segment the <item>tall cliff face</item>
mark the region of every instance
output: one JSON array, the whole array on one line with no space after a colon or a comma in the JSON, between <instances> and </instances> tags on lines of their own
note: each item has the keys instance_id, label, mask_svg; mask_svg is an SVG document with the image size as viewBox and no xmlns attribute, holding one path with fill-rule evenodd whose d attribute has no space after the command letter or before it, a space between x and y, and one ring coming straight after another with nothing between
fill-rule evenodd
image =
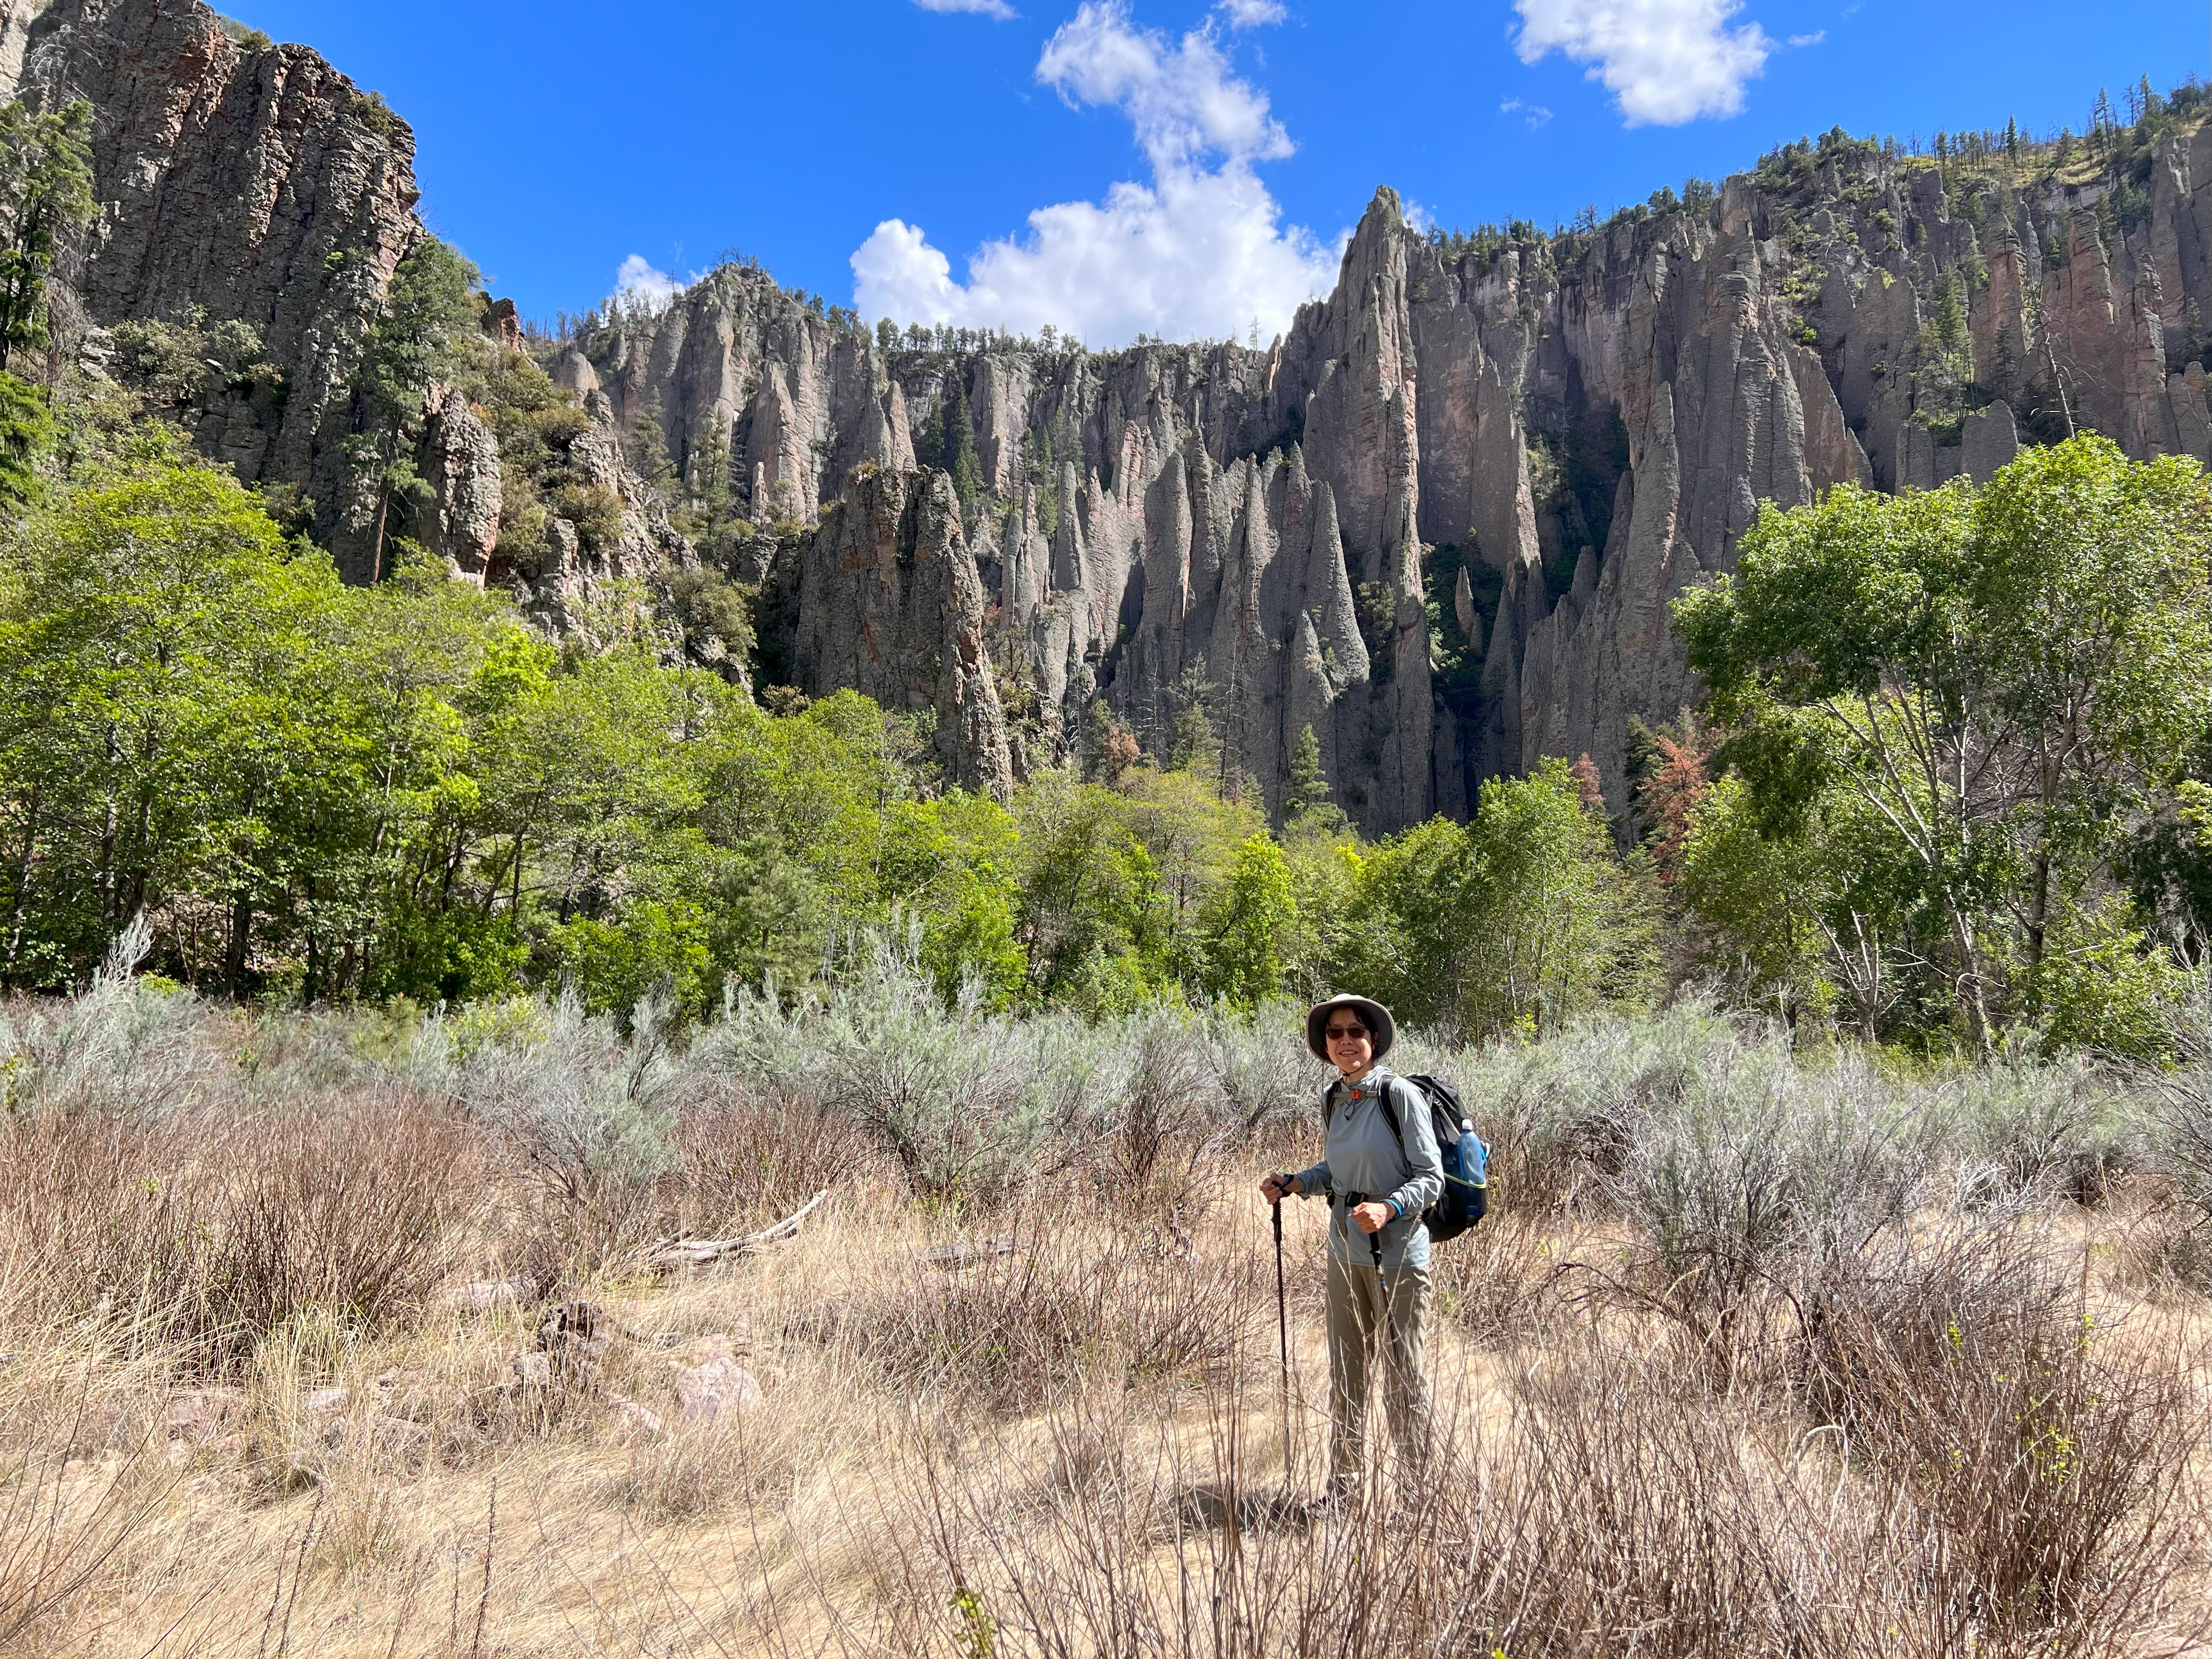
<instances>
[{"instance_id":1,"label":"tall cliff face","mask_svg":"<svg viewBox=\"0 0 2212 1659\"><path fill-rule=\"evenodd\" d=\"M500 544L507 494L500 441L483 411L452 385L425 386L414 470L429 490L427 501L386 501L355 453L375 440L357 380L399 261L428 235L416 212L413 133L374 94L364 92L312 51L237 29L198 0L0 0L0 94L52 107L81 97L94 110L91 158L97 221L57 262L58 354L131 321L179 325L195 344L220 325L227 367L173 410L201 450L251 483L289 486L313 502L313 529L351 580L375 580L388 538L406 533L471 580L503 580L550 627L580 627L596 588L609 579L652 581L690 554L651 491L627 465L609 404L593 404L598 420L558 444L564 475L617 505L616 523L583 525L556 515L520 550ZM508 303L486 316L490 346L514 352L524 344Z\"/></svg>"},{"instance_id":2,"label":"tall cliff face","mask_svg":"<svg viewBox=\"0 0 2212 1659\"><path fill-rule=\"evenodd\" d=\"M1668 601L1707 573L1728 568L1761 501L1796 506L1838 481L1894 490L1993 473L2023 442L2094 426L2138 456L2180 451L2212 462L2198 318L2212 311L2212 132L2161 141L2145 183L2088 170L2032 185L1904 159L1842 140L1789 148L1699 204L1582 233L1456 244L1409 230L1393 192L1378 191L1346 251L1337 287L1271 349L1150 345L1106 355L1000 343L945 350L809 308L755 271L718 271L657 319L608 327L581 342L623 423L656 409L679 456L718 441L756 520L811 520L857 465L908 468L948 407L966 407L981 479L966 534L994 602L988 635L1000 670L1036 690L1041 712L1015 743L1016 763L1064 750L1097 696L1163 747L1180 688L1203 681L1224 742L1274 804L1299 730L1313 726L1340 799L1370 830L1467 810L1481 778L1588 751L1620 808L1629 720L1668 720L1697 696L1668 625Z\"/></svg>"},{"instance_id":3,"label":"tall cliff face","mask_svg":"<svg viewBox=\"0 0 2212 1659\"><path fill-rule=\"evenodd\" d=\"M687 471L713 450L759 537L728 555L764 590L770 656L814 690L854 684L898 707L935 709L948 771L985 787L1068 752L1099 698L1164 750L1182 701L1203 696L1228 753L1275 805L1299 732L1312 727L1339 799L1370 831L1467 810L1482 778L1588 750L1620 807L1629 720L1666 720L1695 697L1667 611L1683 586L1729 565L1761 501L1791 506L1842 480L1893 489L1994 472L2021 444L2094 426L2136 453L2212 454L2202 319L2212 310L2212 133L2168 137L2123 169L1936 166L1835 137L1779 151L1705 201L1554 236L1424 237L1379 191L1347 248L1336 288L1271 349L1150 344L1117 352L875 332L734 266L702 279L659 316L613 320L543 355L583 412L520 507L489 415L452 386L427 387L416 471L431 492L406 529L470 577L509 585L550 627L587 629L599 583L658 580L695 554L623 455L623 439L651 411ZM348 574L374 578L376 510L349 458L368 417L354 384L394 269L420 236L408 128L312 52L234 32L198 0L0 0L0 95L92 101L97 225L60 268L86 322L244 322L258 361L183 410L200 447L252 482L297 485ZM961 457L963 492L921 474Z\"/></svg>"},{"instance_id":4,"label":"tall cliff face","mask_svg":"<svg viewBox=\"0 0 2212 1659\"><path fill-rule=\"evenodd\" d=\"M811 547L800 578L793 652L802 686L816 696L854 688L894 708L928 708L936 717L934 747L950 782L1003 796L1013 782L1006 726L984 640L985 596L950 482L942 472L885 471L871 466L860 469Z\"/></svg>"},{"instance_id":5,"label":"tall cliff face","mask_svg":"<svg viewBox=\"0 0 2212 1659\"><path fill-rule=\"evenodd\" d=\"M195 440L246 480L295 483L316 500L318 533L344 547L349 516L361 517L343 445L357 423L352 390L362 353L396 264L419 234L410 130L307 48L235 39L205 5L165 0L0 0L0 97L28 96L50 107L81 97L94 106L92 171L100 216L82 246L67 251L58 272L97 324L204 313L209 319L246 323L283 379L276 398L237 392L200 413Z\"/></svg>"}]
</instances>

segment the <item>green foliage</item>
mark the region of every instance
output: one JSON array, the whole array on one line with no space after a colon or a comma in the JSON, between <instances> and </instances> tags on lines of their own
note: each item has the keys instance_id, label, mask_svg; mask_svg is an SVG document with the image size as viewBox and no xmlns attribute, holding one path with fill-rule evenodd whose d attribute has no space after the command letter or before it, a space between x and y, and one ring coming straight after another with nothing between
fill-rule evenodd
<instances>
[{"instance_id":1,"label":"green foliage","mask_svg":"<svg viewBox=\"0 0 2212 1659\"><path fill-rule=\"evenodd\" d=\"M1170 984L1170 896L1164 893L1158 866L1127 818L1124 802L1112 792L1089 786L1067 785L1032 793L1022 829L1026 860L1021 896L1020 933L1030 954L1032 994L1041 1000L1064 1002L1093 1016L1127 1011Z\"/></svg>"},{"instance_id":2,"label":"green foliage","mask_svg":"<svg viewBox=\"0 0 2212 1659\"><path fill-rule=\"evenodd\" d=\"M384 574L388 512L392 499L426 501L428 490L412 464L423 428L425 392L434 380L454 379L460 368L465 343L482 338L475 326L481 307L477 269L447 243L427 235L403 257L396 268L362 362L356 386L366 428L352 443L354 469L378 501L372 568L376 575Z\"/></svg>"},{"instance_id":3,"label":"green foliage","mask_svg":"<svg viewBox=\"0 0 2212 1659\"><path fill-rule=\"evenodd\" d=\"M268 50L274 43L266 33L223 15L217 20L225 34L251 52Z\"/></svg>"},{"instance_id":4,"label":"green foliage","mask_svg":"<svg viewBox=\"0 0 2212 1659\"><path fill-rule=\"evenodd\" d=\"M206 895L192 924L226 934L220 975L230 990L246 990L252 975L255 915L269 893L328 852L317 830L354 757L332 730L338 681L331 641L314 626L319 612L341 606L334 574L319 554L293 552L251 496L225 475L165 459L127 475L88 479L64 505L33 515L11 543L0 625L0 759L10 834L9 939L0 971L16 983L52 984L74 977L125 921L183 884Z\"/></svg>"},{"instance_id":5,"label":"green foliage","mask_svg":"<svg viewBox=\"0 0 2212 1659\"><path fill-rule=\"evenodd\" d=\"M2090 911L2070 906L2055 920L2038 988L2045 1042L2054 1048L2092 1048L2131 1059L2153 1060L2167 1057L2172 1039L2172 1011L2184 1002L2192 987L2192 976L2138 930L2129 926L2121 905L2110 901Z\"/></svg>"},{"instance_id":6,"label":"green foliage","mask_svg":"<svg viewBox=\"0 0 2212 1659\"><path fill-rule=\"evenodd\" d=\"M966 990L981 1007L1003 1008L1020 1004L1029 965L1016 934L1022 898L1020 832L1014 816L988 797L956 790L939 800L898 802L886 817L879 878L888 904L920 923L919 964L949 1002Z\"/></svg>"},{"instance_id":7,"label":"green foliage","mask_svg":"<svg viewBox=\"0 0 2212 1659\"><path fill-rule=\"evenodd\" d=\"M620 535L623 507L620 495L605 484L581 480L561 483L551 491L548 504L558 515L572 523L584 547L595 553L612 552Z\"/></svg>"},{"instance_id":8,"label":"green foliage","mask_svg":"<svg viewBox=\"0 0 2212 1659\"><path fill-rule=\"evenodd\" d=\"M0 370L0 507L20 508L35 501L43 487L38 463L54 446L58 430L45 394L11 374Z\"/></svg>"},{"instance_id":9,"label":"green foliage","mask_svg":"<svg viewBox=\"0 0 2212 1659\"><path fill-rule=\"evenodd\" d=\"M2195 462L2173 457L2136 465L2094 434L2021 455L1979 494L1966 484L1893 499L1840 486L1813 507L1765 514L1742 542L1739 573L1679 600L1674 611L1720 720L1735 730L1722 758L1740 769L1762 835L1801 837L1837 801L1856 829L1848 886L1879 889L1907 934L1893 944L1942 982L1969 1036L1986 1047L2003 1018L2039 1019L2051 930L2066 906L2098 906L2136 828L2153 817L2212 711L2202 665L2212 644L2205 572L2212 545L2212 497Z\"/></svg>"},{"instance_id":10,"label":"green foliage","mask_svg":"<svg viewBox=\"0 0 2212 1659\"><path fill-rule=\"evenodd\" d=\"M668 580L669 603L683 630L687 653L692 660L710 665L726 665L732 672L742 667L753 653L756 639L751 616L752 592L707 567L689 567L672 571Z\"/></svg>"},{"instance_id":11,"label":"green foliage","mask_svg":"<svg viewBox=\"0 0 2212 1659\"><path fill-rule=\"evenodd\" d=\"M1298 917L1292 871L1282 851L1263 834L1254 834L1237 848L1226 878L1205 905L1202 922L1209 950L1206 989L1235 1006L1250 1008L1279 994L1283 988L1285 966Z\"/></svg>"},{"instance_id":12,"label":"green foliage","mask_svg":"<svg viewBox=\"0 0 2212 1659\"><path fill-rule=\"evenodd\" d=\"M230 399L240 400L256 410L272 410L283 398L286 378L281 368L266 359L264 343L251 325L237 319L209 325L203 308L193 306L170 319L134 319L119 323L112 331L117 365L156 410L187 422Z\"/></svg>"},{"instance_id":13,"label":"green foliage","mask_svg":"<svg viewBox=\"0 0 2212 1659\"><path fill-rule=\"evenodd\" d=\"M387 143L397 140L401 129L401 120L380 92L364 89L356 94L348 112L363 128Z\"/></svg>"},{"instance_id":14,"label":"green foliage","mask_svg":"<svg viewBox=\"0 0 2212 1659\"><path fill-rule=\"evenodd\" d=\"M1411 1022L1462 1033L1473 1040L1548 1030L1598 1006L1641 1001L1656 988L1655 913L1647 872L1615 859L1606 827L1583 805L1582 787L1565 762L1548 758L1528 778L1494 780L1484 787L1474 823L1461 827L1439 817L1388 842L1354 862L1354 930L1342 946L1346 982L1367 986Z\"/></svg>"}]
</instances>

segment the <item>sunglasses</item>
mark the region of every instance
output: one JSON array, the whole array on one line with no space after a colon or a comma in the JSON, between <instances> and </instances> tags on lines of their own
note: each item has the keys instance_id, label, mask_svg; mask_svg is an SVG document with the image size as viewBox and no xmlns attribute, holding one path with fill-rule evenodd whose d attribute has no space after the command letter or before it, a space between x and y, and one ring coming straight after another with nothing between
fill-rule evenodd
<instances>
[{"instance_id":1,"label":"sunglasses","mask_svg":"<svg viewBox=\"0 0 2212 1659\"><path fill-rule=\"evenodd\" d=\"M1328 1041L1333 1042L1365 1037L1369 1036L1367 1029L1361 1025L1355 1024L1347 1026L1328 1026L1324 1033Z\"/></svg>"}]
</instances>

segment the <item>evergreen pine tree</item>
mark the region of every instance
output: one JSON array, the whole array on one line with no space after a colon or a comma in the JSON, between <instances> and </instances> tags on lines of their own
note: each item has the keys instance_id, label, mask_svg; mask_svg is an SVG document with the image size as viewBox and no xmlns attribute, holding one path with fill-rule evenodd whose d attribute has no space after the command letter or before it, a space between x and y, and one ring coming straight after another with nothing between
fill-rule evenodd
<instances>
[{"instance_id":1,"label":"evergreen pine tree","mask_svg":"<svg viewBox=\"0 0 2212 1659\"><path fill-rule=\"evenodd\" d=\"M1192 664L1180 678L1174 690L1175 716L1169 759L1170 769L1211 774L1216 769L1221 755L1220 741L1209 707L1215 688L1206 677L1202 665Z\"/></svg>"},{"instance_id":2,"label":"evergreen pine tree","mask_svg":"<svg viewBox=\"0 0 2212 1659\"><path fill-rule=\"evenodd\" d=\"M33 115L20 100L0 109L0 364L15 349L46 344L46 283L59 239L91 221L96 211L90 166L91 106L80 99L55 112Z\"/></svg>"},{"instance_id":3,"label":"evergreen pine tree","mask_svg":"<svg viewBox=\"0 0 2212 1659\"><path fill-rule=\"evenodd\" d=\"M1283 799L1283 813L1285 828L1335 835L1349 828L1349 820L1330 799L1330 787L1322 768L1319 745L1312 726L1302 726L1288 761Z\"/></svg>"},{"instance_id":4,"label":"evergreen pine tree","mask_svg":"<svg viewBox=\"0 0 2212 1659\"><path fill-rule=\"evenodd\" d=\"M947 375L941 410L940 459L937 464L951 476L956 492L964 508L972 507L983 495L981 471L974 441L972 426L963 375L957 365Z\"/></svg>"},{"instance_id":5,"label":"evergreen pine tree","mask_svg":"<svg viewBox=\"0 0 2212 1659\"><path fill-rule=\"evenodd\" d=\"M1960 294L1956 272L1947 272L1941 280L1936 298L1933 322L1936 337L1947 353L1954 353L1963 349L1966 340L1966 317Z\"/></svg>"},{"instance_id":6,"label":"evergreen pine tree","mask_svg":"<svg viewBox=\"0 0 2212 1659\"><path fill-rule=\"evenodd\" d=\"M676 478L660 418L663 404L658 389L649 393L632 425L629 443L631 463L640 476L657 488L665 488Z\"/></svg>"}]
</instances>

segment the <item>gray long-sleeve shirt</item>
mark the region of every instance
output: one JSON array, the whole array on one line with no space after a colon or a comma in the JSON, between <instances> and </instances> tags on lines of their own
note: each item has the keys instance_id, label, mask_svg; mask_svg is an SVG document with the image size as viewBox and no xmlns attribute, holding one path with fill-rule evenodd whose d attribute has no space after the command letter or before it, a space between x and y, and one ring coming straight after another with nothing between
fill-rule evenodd
<instances>
[{"instance_id":1,"label":"gray long-sleeve shirt","mask_svg":"<svg viewBox=\"0 0 2212 1659\"><path fill-rule=\"evenodd\" d=\"M1382 1231L1384 1269L1428 1266L1431 1239L1419 1217L1443 1192L1443 1169L1426 1104L1413 1086L1379 1065L1357 1085L1332 1084L1323 1159L1296 1175L1303 1195L1321 1198L1333 1188L1340 1199L1354 1191L1394 1205L1399 1215ZM1368 1266L1374 1261L1369 1237L1349 1220L1349 1206L1340 1201L1332 1205L1328 1248L1333 1260ZM1388 1088L1404 1136L1402 1151L1379 1106L1380 1095Z\"/></svg>"}]
</instances>

